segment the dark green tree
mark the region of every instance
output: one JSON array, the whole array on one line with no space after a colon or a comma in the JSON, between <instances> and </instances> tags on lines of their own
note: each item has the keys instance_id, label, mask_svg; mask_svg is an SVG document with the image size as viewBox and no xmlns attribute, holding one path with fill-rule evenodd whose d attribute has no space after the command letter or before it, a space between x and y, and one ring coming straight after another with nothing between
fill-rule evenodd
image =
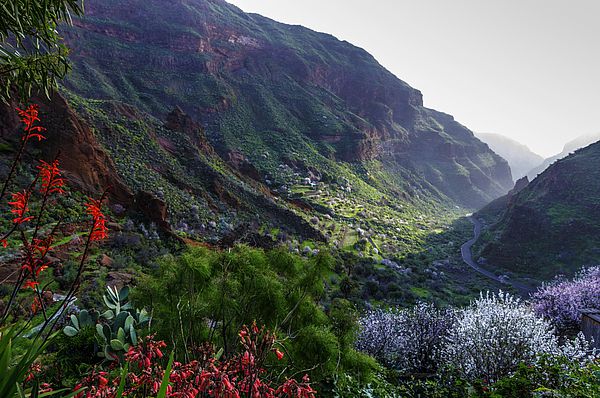
<instances>
[{"instance_id":1,"label":"dark green tree","mask_svg":"<svg viewBox=\"0 0 600 398\"><path fill-rule=\"evenodd\" d=\"M31 96L32 91L44 92L48 97L50 90L56 86L57 80L63 78L69 70L69 64L67 60L68 48L61 42L61 38L57 28L60 23L71 23L71 14L79 15L83 14L83 0L0 0L0 88L0 99L7 101L10 97L14 89L22 99Z\"/></svg>"}]
</instances>

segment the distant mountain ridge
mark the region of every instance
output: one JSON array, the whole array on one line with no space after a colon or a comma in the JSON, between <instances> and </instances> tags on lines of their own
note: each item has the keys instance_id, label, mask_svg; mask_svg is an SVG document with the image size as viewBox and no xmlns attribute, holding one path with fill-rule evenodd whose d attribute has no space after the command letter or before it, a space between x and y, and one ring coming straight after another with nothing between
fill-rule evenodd
<instances>
[{"instance_id":1,"label":"distant mountain ridge","mask_svg":"<svg viewBox=\"0 0 600 398\"><path fill-rule=\"evenodd\" d=\"M499 134L487 133L476 133L476 136L488 145L493 151L507 160L511 168L513 180L517 180L524 176L535 167L539 166L544 160L544 158L530 150L526 145L522 144L517 141Z\"/></svg>"},{"instance_id":2,"label":"distant mountain ridge","mask_svg":"<svg viewBox=\"0 0 600 398\"><path fill-rule=\"evenodd\" d=\"M161 119L175 107L179 107L204 127L208 139L222 157L226 158L231 150L240 153L264 176L292 157L327 174L326 161L372 164L380 162L388 182L406 195L431 196L475 208L506 192L512 185L508 164L449 115L423 107L421 93L387 71L366 51L330 36L301 27L282 24L255 14L247 14L222 0L164 1L152 0L91 0L86 3L86 16L65 32L66 41L72 49L73 71L64 84L70 91L85 98L121 101Z\"/></svg>"},{"instance_id":3,"label":"distant mountain ridge","mask_svg":"<svg viewBox=\"0 0 600 398\"><path fill-rule=\"evenodd\" d=\"M539 174L545 170L549 166L557 160L563 158L567 156L574 151L580 148L584 147L600 140L600 133L595 134L591 134L585 135L580 136L573 140L565 144L562 151L558 154L545 159L541 163L535 167L531 168L527 173L528 178L532 180Z\"/></svg>"}]
</instances>

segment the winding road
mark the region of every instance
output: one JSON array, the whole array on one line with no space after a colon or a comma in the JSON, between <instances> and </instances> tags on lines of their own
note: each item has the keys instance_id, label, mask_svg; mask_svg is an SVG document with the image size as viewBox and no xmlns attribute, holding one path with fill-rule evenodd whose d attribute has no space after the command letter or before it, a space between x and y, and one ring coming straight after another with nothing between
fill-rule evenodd
<instances>
[{"instance_id":1,"label":"winding road","mask_svg":"<svg viewBox=\"0 0 600 398\"><path fill-rule=\"evenodd\" d=\"M461 255L464 262L477 272L486 277L498 283L511 286L515 289L519 291L519 293L526 297L532 292L532 288L512 280L506 278L502 278L494 273L483 268L476 263L473 259L471 250L473 246L479 238L481 234L482 226L481 222L471 215L468 218L474 227L473 232L473 237L461 246Z\"/></svg>"}]
</instances>

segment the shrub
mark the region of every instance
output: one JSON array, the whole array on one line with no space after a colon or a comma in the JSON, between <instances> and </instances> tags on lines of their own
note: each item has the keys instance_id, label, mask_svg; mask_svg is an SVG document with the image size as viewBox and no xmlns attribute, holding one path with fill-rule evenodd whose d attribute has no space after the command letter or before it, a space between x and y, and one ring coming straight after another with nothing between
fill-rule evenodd
<instances>
[{"instance_id":1,"label":"shrub","mask_svg":"<svg viewBox=\"0 0 600 398\"><path fill-rule=\"evenodd\" d=\"M593 398L600 396L600 365L596 363L589 363L582 367L577 363L564 358L543 358L532 366L520 365L514 373L501 379L491 387L489 394L483 396L494 398L531 398L543 396L556 397L570 397Z\"/></svg>"},{"instance_id":2,"label":"shrub","mask_svg":"<svg viewBox=\"0 0 600 398\"><path fill-rule=\"evenodd\" d=\"M372 362L354 352L352 331L350 325L353 321L348 302L336 301L330 307L330 314L325 313L320 303L324 290L324 280L331 270L331 261L324 251L307 260L282 250L266 251L239 245L225 253L202 248L190 248L178 256L169 255L163 258L159 272L143 280L133 292L133 300L137 305L147 307L155 319L152 324L158 338L175 342L178 356L184 355L187 348L207 340L223 348L226 356L234 349L239 326L256 321L276 331L282 336L286 350L295 358L292 364L282 360L278 365L281 372L291 372L310 368L313 379L320 381L330 379L334 373L345 369L361 371L374 366Z\"/></svg>"}]
</instances>

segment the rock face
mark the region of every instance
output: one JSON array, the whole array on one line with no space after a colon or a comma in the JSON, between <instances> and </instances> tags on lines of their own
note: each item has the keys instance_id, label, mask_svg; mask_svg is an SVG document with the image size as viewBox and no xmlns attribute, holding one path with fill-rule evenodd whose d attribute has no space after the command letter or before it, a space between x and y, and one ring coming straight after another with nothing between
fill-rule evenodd
<instances>
[{"instance_id":1,"label":"rock face","mask_svg":"<svg viewBox=\"0 0 600 398\"><path fill-rule=\"evenodd\" d=\"M139 191L135 197L135 205L148 219L157 223L157 226L163 230L171 231L171 227L167 221L168 213L168 207L166 203L149 192Z\"/></svg>"},{"instance_id":2,"label":"rock face","mask_svg":"<svg viewBox=\"0 0 600 398\"><path fill-rule=\"evenodd\" d=\"M233 168L237 170L241 173L259 182L263 182L263 179L260 173L252 163L247 159L245 155L239 151L233 150L228 153L228 162Z\"/></svg>"},{"instance_id":3,"label":"rock face","mask_svg":"<svg viewBox=\"0 0 600 398\"><path fill-rule=\"evenodd\" d=\"M207 140L204 129L200 124L196 122L178 106L167 115L164 126L168 129L180 132L187 135L197 148L202 152L208 154L214 154L214 149Z\"/></svg>"},{"instance_id":4,"label":"rock face","mask_svg":"<svg viewBox=\"0 0 600 398\"><path fill-rule=\"evenodd\" d=\"M45 134L46 140L39 144L32 141L32 145L40 149L42 159L49 161L58 156L61 169L71 185L89 194L100 195L105 189L109 189L109 193L113 201L127 205L131 203L133 196L130 190L123 182L116 170L113 160L101 146L85 121L80 118L68 105L63 97L58 94L53 94L51 100L47 100L40 98L34 99L33 102L40 104L40 113L44 126L47 130ZM15 104L8 105L0 103L0 131L5 139L19 140L22 127L18 118L9 115L14 115Z\"/></svg>"},{"instance_id":5,"label":"rock face","mask_svg":"<svg viewBox=\"0 0 600 398\"><path fill-rule=\"evenodd\" d=\"M485 218L489 218L493 226L488 236L493 237L486 242L482 253L492 265L543 279L549 279L560 273L572 274L580 266L600 263L600 202L598 198L600 191L600 142L577 151L564 159L559 160L528 184L524 179L520 180L509 195L496 201L480 211L478 215Z\"/></svg>"},{"instance_id":6,"label":"rock face","mask_svg":"<svg viewBox=\"0 0 600 398\"><path fill-rule=\"evenodd\" d=\"M259 147L268 149L273 158L282 158L290 152L307 153L316 150L328 158L349 162L361 162L374 159L381 161L390 173L403 172L423 179L417 182L431 192L440 193L463 205L476 206L507 192L512 185L509 165L450 116L424 107L421 93L396 77L384 68L367 52L331 36L300 27L281 24L255 14L247 14L222 0L169 1L149 0L91 0L86 3L86 18L75 21L75 27L65 32L66 41L72 48L73 72L64 84L75 93L90 98L121 100L161 119L170 111L166 127L197 131L188 119L182 118L183 111L202 123L212 145L224 156L231 151L240 149L247 155ZM261 159L251 159L253 165L261 169Z\"/></svg>"}]
</instances>

